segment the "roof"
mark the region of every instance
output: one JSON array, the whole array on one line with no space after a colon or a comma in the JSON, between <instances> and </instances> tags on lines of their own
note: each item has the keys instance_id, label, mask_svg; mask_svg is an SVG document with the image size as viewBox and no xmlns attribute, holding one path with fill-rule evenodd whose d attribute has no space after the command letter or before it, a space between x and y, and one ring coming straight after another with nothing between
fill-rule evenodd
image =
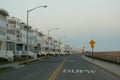
<instances>
[{"instance_id":1,"label":"roof","mask_svg":"<svg viewBox=\"0 0 120 80\"><path fill-rule=\"evenodd\" d=\"M6 10L2 9L0 9L0 14L5 15L3 16L8 16L8 12Z\"/></svg>"}]
</instances>

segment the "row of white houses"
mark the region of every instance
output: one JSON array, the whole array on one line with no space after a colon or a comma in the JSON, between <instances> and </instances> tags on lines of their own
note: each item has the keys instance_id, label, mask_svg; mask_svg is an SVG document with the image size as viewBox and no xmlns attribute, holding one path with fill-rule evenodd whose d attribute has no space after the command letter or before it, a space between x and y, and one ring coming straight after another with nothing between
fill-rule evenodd
<instances>
[{"instance_id":1,"label":"row of white houses","mask_svg":"<svg viewBox=\"0 0 120 80\"><path fill-rule=\"evenodd\" d=\"M39 56L42 55L54 54L52 55L58 54L62 54L71 53L72 51L72 47L54 39L52 37L48 37L48 36L38 31L36 30L38 29L31 29L33 28L29 26L29 27L23 22L19 19L14 17L10 17L8 14L8 12L3 9L0 9L0 59L3 58L8 59L6 60L13 61L14 59L14 57L27 57L25 56L34 57L34 59L37 54ZM28 35L27 37L27 33L28 31ZM49 40L49 44L48 42Z\"/></svg>"}]
</instances>

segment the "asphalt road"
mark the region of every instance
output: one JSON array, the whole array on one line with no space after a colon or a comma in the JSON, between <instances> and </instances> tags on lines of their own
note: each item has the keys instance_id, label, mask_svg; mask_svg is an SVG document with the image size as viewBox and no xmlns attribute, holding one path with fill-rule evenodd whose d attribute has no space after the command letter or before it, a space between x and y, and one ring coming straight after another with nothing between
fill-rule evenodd
<instances>
[{"instance_id":1,"label":"asphalt road","mask_svg":"<svg viewBox=\"0 0 120 80\"><path fill-rule=\"evenodd\" d=\"M96 66L85 61L79 56L81 55L72 55L68 56L61 56L48 59L41 61L35 62L21 68L16 69L11 71L0 74L0 80L120 80L120 78L98 67L96 67Z\"/></svg>"}]
</instances>

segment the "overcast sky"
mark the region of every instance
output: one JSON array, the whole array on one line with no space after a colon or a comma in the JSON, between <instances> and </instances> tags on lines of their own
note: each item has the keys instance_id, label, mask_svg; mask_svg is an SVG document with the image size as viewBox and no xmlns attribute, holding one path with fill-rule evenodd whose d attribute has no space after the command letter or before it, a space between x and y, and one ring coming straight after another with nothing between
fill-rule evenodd
<instances>
[{"instance_id":1,"label":"overcast sky","mask_svg":"<svg viewBox=\"0 0 120 80\"><path fill-rule=\"evenodd\" d=\"M86 50L91 50L90 47L89 42L91 39L95 40L96 44L95 45L95 51L108 51L119 50L120 52L120 0L0 0L0 8L3 8L8 11L10 16L12 16L16 17L20 19L24 22L26 23L26 11L40 5L46 5L49 7L45 8L42 7L31 12L30 11L29 18L29 24L35 28L39 29L39 31L41 31L45 34L47 34L47 31L52 28L59 28L59 30L57 30L50 32L50 35L58 40L65 42L67 44L69 44L75 48L82 48L84 45L86 48Z\"/></svg>"}]
</instances>

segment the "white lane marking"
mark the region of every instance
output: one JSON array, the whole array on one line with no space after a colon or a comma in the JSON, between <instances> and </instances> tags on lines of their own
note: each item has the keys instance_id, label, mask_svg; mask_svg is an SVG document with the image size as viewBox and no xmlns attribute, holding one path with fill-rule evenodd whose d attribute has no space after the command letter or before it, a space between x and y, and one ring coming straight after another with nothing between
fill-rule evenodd
<instances>
[{"instance_id":1,"label":"white lane marking","mask_svg":"<svg viewBox=\"0 0 120 80\"><path fill-rule=\"evenodd\" d=\"M89 70L92 71L90 72L94 74L96 71L94 70Z\"/></svg>"},{"instance_id":2,"label":"white lane marking","mask_svg":"<svg viewBox=\"0 0 120 80\"><path fill-rule=\"evenodd\" d=\"M71 61L67 61L70 62L78 62L75 60L69 60Z\"/></svg>"},{"instance_id":3,"label":"white lane marking","mask_svg":"<svg viewBox=\"0 0 120 80\"><path fill-rule=\"evenodd\" d=\"M93 74L97 71L93 70L87 70L75 69L63 69L63 73L77 73L81 74L84 73Z\"/></svg>"}]
</instances>

